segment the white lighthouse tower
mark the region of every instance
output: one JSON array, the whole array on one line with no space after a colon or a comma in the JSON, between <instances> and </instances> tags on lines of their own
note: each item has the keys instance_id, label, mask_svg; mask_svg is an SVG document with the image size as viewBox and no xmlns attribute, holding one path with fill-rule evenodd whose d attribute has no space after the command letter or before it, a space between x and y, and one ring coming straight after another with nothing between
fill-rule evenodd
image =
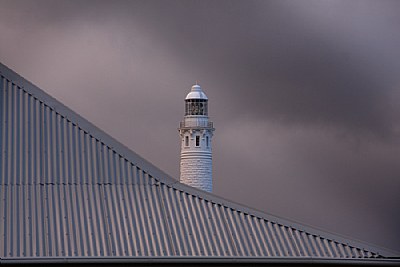
<instances>
[{"instance_id":1,"label":"white lighthouse tower","mask_svg":"<svg viewBox=\"0 0 400 267\"><path fill-rule=\"evenodd\" d=\"M180 124L179 132L181 139L181 151L180 174L180 182L184 183L188 185L208 192L212 192L212 138L214 129L213 124L209 119L208 114L208 98L202 90L200 86L196 83L188 94L185 99L185 114L184 119Z\"/></svg>"}]
</instances>

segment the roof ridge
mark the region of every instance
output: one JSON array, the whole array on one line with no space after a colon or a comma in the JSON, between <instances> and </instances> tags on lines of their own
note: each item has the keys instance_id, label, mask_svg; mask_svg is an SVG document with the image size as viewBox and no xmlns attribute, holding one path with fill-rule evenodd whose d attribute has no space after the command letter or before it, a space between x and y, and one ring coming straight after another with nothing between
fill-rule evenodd
<instances>
[{"instance_id":1,"label":"roof ridge","mask_svg":"<svg viewBox=\"0 0 400 267\"><path fill-rule=\"evenodd\" d=\"M17 85L26 92L34 97L56 112L58 114L77 126L86 133L89 134L115 152L129 161L133 164L149 174L150 176L167 184L172 184L178 182L178 181L157 167L149 161L145 159L111 136L63 104L23 77L0 62L0 74ZM153 173L151 175L149 170Z\"/></svg>"},{"instance_id":2,"label":"roof ridge","mask_svg":"<svg viewBox=\"0 0 400 267\"><path fill-rule=\"evenodd\" d=\"M204 199L212 203L226 207L235 211L240 212L283 226L292 228L299 231L304 232L312 236L316 236L342 244L344 244L362 250L380 254L389 255L392 257L398 257L400 253L383 247L350 237L323 229L297 221L277 216L264 211L259 210L221 197L186 185L181 183L177 183L170 186L176 189Z\"/></svg>"}]
</instances>

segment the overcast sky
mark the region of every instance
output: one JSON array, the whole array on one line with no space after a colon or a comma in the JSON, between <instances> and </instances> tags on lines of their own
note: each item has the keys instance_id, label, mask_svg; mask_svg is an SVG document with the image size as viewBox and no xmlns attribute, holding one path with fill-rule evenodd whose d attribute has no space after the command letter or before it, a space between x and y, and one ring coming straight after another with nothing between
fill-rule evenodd
<instances>
[{"instance_id":1,"label":"overcast sky","mask_svg":"<svg viewBox=\"0 0 400 267\"><path fill-rule=\"evenodd\" d=\"M184 115L184 98L197 79L209 98L209 112L216 129L213 141L214 194L272 214L395 250L400 250L400 1L267 1L32 1L0 0L0 61L17 72L121 142L178 180L180 144L177 128Z\"/></svg>"}]
</instances>

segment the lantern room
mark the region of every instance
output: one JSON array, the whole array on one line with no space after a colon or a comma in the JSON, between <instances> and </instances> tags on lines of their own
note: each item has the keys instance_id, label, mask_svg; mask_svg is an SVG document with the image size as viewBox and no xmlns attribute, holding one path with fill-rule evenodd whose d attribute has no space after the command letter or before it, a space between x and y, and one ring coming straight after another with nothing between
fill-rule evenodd
<instances>
[{"instance_id":1,"label":"lantern room","mask_svg":"<svg viewBox=\"0 0 400 267\"><path fill-rule=\"evenodd\" d=\"M185 99L185 116L208 116L208 99L204 92L202 90L200 86L196 84L192 86L191 90Z\"/></svg>"}]
</instances>

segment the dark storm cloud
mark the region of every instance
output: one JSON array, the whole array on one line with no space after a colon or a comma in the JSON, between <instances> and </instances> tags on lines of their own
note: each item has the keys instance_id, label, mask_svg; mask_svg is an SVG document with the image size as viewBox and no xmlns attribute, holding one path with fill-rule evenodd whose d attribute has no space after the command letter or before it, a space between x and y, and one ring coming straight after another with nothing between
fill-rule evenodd
<instances>
[{"instance_id":1,"label":"dark storm cloud","mask_svg":"<svg viewBox=\"0 0 400 267\"><path fill-rule=\"evenodd\" d=\"M234 102L234 106L248 111L251 116L255 116L299 123L331 124L356 132L367 132L379 136L392 134L393 117L389 116L395 111L387 103L393 89L386 81L396 79L398 73L386 70L400 67L391 59L399 53L392 50L382 53L385 41L400 44L400 36L393 30L398 20L386 21L385 17L376 19L382 26L376 29L370 27L370 32L361 27L371 19L366 16L356 16L351 10L355 4L343 2L341 8L335 9L327 3L311 2L310 8L302 13L296 12L296 8L285 2L250 2L245 5L240 2L202 2L157 3L151 2L145 7L142 19L150 31L155 30L159 40L175 52L176 58L209 74L214 73L215 79L223 79L229 88L229 100ZM389 27L387 34L382 36L391 36L371 45L370 38L357 38L356 34L383 35L379 32L385 27ZM327 12L333 8L332 21L325 25L313 17L318 7L320 12ZM161 4L162 8L153 8ZM382 12L384 17L388 12Z\"/></svg>"},{"instance_id":2,"label":"dark storm cloud","mask_svg":"<svg viewBox=\"0 0 400 267\"><path fill-rule=\"evenodd\" d=\"M398 73L392 72L385 73L388 69L400 67L393 60L393 56L398 56L398 52L392 50L384 52L380 51L385 46L385 42L393 42L400 44L399 34L393 30L398 20L386 21L387 12L376 12L375 16L383 15L377 21L381 27L364 29L370 19L368 16L357 16L357 10L353 12L354 4L342 2L342 6L336 9L328 3L310 2L310 6L302 10L303 14L287 3L282 2L251 2L245 5L235 2L214 4L210 2L194 5L192 3L180 6L166 5L161 10L165 15L148 16L155 20L149 22L152 27L159 29L160 41L167 40L170 46L178 48L176 54L181 60L210 68L222 79L229 82L229 99L234 101L236 106L251 113L250 115L300 123L332 124L356 132L366 132L381 136L392 133L392 117L387 116L394 112L393 107L386 105L393 89L386 81L395 79ZM313 13L330 12L334 14L326 15L333 20L328 24L320 23ZM380 36L382 30L387 31L382 40L371 45L371 39L361 35ZM361 7L368 3L360 3Z\"/></svg>"},{"instance_id":3,"label":"dark storm cloud","mask_svg":"<svg viewBox=\"0 0 400 267\"><path fill-rule=\"evenodd\" d=\"M400 172L398 161L400 157L400 107L400 60L399 1L51 1L43 1L0 1L0 59L5 63L137 152L177 178L179 162L179 144L176 127L183 114L183 99L192 82L199 80L210 100L210 113L217 129L213 140L215 193L259 209L400 250L398 225L400 221L399 210Z\"/></svg>"}]
</instances>

